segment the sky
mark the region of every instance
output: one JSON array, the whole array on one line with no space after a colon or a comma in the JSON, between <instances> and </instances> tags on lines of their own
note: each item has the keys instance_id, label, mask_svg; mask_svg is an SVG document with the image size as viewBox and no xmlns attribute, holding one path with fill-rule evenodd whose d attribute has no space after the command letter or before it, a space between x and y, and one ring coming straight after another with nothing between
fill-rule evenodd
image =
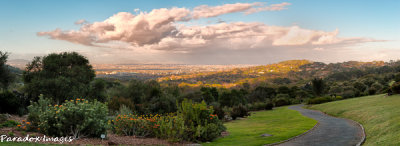
<instances>
[{"instance_id":1,"label":"sky","mask_svg":"<svg viewBox=\"0 0 400 146\"><path fill-rule=\"evenodd\" d=\"M99 64L140 63L218 64L268 64L285 60L304 59L329 63L334 62L352 61L398 60L400 55L400 1L396 0L323 0L269 0L265 1L253 0L151 0L144 1L126 0L36 0L0 0L0 50L11 53L9 59L23 59L30 60L35 56L43 56L50 53L68 52L75 51L87 57L91 63Z\"/></svg>"}]
</instances>

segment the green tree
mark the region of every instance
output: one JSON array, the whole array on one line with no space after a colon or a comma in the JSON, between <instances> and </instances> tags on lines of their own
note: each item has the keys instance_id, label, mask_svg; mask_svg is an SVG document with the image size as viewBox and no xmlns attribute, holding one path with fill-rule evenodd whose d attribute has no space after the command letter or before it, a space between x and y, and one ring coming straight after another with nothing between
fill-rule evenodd
<instances>
[{"instance_id":1,"label":"green tree","mask_svg":"<svg viewBox=\"0 0 400 146\"><path fill-rule=\"evenodd\" d=\"M6 64L8 57L9 54L6 52L4 52L0 51L0 89L7 89L9 85L13 82L14 78L14 76L11 72Z\"/></svg>"},{"instance_id":2,"label":"green tree","mask_svg":"<svg viewBox=\"0 0 400 146\"><path fill-rule=\"evenodd\" d=\"M353 85L355 89L356 89L360 92L364 92L367 88L368 87L364 84L360 82L355 82Z\"/></svg>"},{"instance_id":3,"label":"green tree","mask_svg":"<svg viewBox=\"0 0 400 146\"><path fill-rule=\"evenodd\" d=\"M93 80L95 76L95 73L87 58L75 52L65 52L60 54L53 53L43 57L35 57L32 62L27 65L26 69L23 74L23 79L25 83L25 91L28 95L30 99L37 100L37 98L41 93L46 97L54 99L58 103L62 102L67 99L85 97L87 96L90 89L90 84Z\"/></svg>"},{"instance_id":4,"label":"green tree","mask_svg":"<svg viewBox=\"0 0 400 146\"><path fill-rule=\"evenodd\" d=\"M103 102L107 101L107 96L105 92L106 88L106 82L102 79L96 79L91 83L89 91L88 98L92 99L96 99Z\"/></svg>"},{"instance_id":5,"label":"green tree","mask_svg":"<svg viewBox=\"0 0 400 146\"><path fill-rule=\"evenodd\" d=\"M324 92L325 86L324 82L322 78L315 78L311 81L312 83L312 87L313 91L316 96L321 96Z\"/></svg>"},{"instance_id":6,"label":"green tree","mask_svg":"<svg viewBox=\"0 0 400 146\"><path fill-rule=\"evenodd\" d=\"M276 94L276 92L274 88L258 86L248 97L249 98L248 101L251 102L264 101L268 98L273 98Z\"/></svg>"}]
</instances>

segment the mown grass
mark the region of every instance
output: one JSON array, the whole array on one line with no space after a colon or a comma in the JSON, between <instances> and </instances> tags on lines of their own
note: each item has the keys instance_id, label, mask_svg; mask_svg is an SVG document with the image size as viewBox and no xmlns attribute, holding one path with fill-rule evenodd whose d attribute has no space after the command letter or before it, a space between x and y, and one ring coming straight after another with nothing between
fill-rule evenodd
<instances>
[{"instance_id":1,"label":"mown grass","mask_svg":"<svg viewBox=\"0 0 400 146\"><path fill-rule=\"evenodd\" d=\"M230 134L226 137L220 138L210 143L204 143L201 145L219 145L217 146L226 145L237 145L256 146L273 143L285 140L290 138L301 134L312 128L317 122L317 121L307 117L302 116L298 111L291 110L286 107L281 107L273 110L268 111L264 111L252 112L251 116L245 119L237 120L230 122L226 123L227 130ZM261 134L271 134L274 136L266 137L262 137Z\"/></svg>"},{"instance_id":2,"label":"mown grass","mask_svg":"<svg viewBox=\"0 0 400 146\"><path fill-rule=\"evenodd\" d=\"M386 97L383 95L376 95L374 96L369 96L338 101L311 106L310 108L322 111L326 113L334 116L346 118L351 119L358 122L363 125L365 129L367 137L364 145L368 146L372 145L377 146L400 145L400 95L397 95Z\"/></svg>"}]
</instances>

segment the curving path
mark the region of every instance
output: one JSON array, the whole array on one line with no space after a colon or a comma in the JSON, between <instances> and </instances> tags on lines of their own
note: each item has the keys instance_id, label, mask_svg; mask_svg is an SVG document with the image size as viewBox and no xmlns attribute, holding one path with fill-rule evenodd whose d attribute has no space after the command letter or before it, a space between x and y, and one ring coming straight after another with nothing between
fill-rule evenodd
<instances>
[{"instance_id":1,"label":"curving path","mask_svg":"<svg viewBox=\"0 0 400 146\"><path fill-rule=\"evenodd\" d=\"M296 110L300 112L305 116L309 117L318 121L319 125L314 128L304 135L293 139L287 142L279 144L279 146L353 146L358 144L362 140L363 134L363 130L358 124L353 121L345 119L333 117L325 114L319 111L312 110L301 108L305 105L296 105L288 107L289 109Z\"/></svg>"}]
</instances>

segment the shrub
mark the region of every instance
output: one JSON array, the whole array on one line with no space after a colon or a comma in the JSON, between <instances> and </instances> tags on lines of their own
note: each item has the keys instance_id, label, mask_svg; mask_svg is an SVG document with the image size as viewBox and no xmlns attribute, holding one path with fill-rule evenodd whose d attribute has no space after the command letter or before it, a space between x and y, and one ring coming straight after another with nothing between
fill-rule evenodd
<instances>
[{"instance_id":1,"label":"shrub","mask_svg":"<svg viewBox=\"0 0 400 146\"><path fill-rule=\"evenodd\" d=\"M336 96L336 99L334 100L342 100L344 98L341 96Z\"/></svg>"},{"instance_id":2,"label":"shrub","mask_svg":"<svg viewBox=\"0 0 400 146\"><path fill-rule=\"evenodd\" d=\"M107 121L108 109L106 105L100 102L96 101L90 102L86 100L82 99L78 99L74 100L66 101L61 105L45 105L50 101L40 97L39 101L35 103L28 107L30 113L27 119L32 121L32 125L37 125L37 128L40 128L40 132L48 135L55 136L62 136L71 135L75 138L86 137L97 137L106 132L107 125Z\"/></svg>"},{"instance_id":3,"label":"shrub","mask_svg":"<svg viewBox=\"0 0 400 146\"><path fill-rule=\"evenodd\" d=\"M219 120L217 115L212 113L214 112L212 107L208 107L204 101L201 103L194 103L190 100L184 99L182 103L178 105L178 109L177 113L173 113L161 116L157 114L153 116L153 115L142 116L130 114L131 115L119 115L112 121L113 125L113 131L118 134L123 135L134 135L142 137L150 137L155 136L159 138L167 139L170 141L192 141L196 142L201 141L210 141L221 135L222 131L226 130L221 121Z\"/></svg>"},{"instance_id":4,"label":"shrub","mask_svg":"<svg viewBox=\"0 0 400 146\"><path fill-rule=\"evenodd\" d=\"M14 137L14 133L11 131L9 132L8 133L9 138L10 137Z\"/></svg>"},{"instance_id":5,"label":"shrub","mask_svg":"<svg viewBox=\"0 0 400 146\"><path fill-rule=\"evenodd\" d=\"M375 88L371 87L369 88L368 89L368 93L369 95L373 95L376 94L377 90Z\"/></svg>"},{"instance_id":6,"label":"shrub","mask_svg":"<svg viewBox=\"0 0 400 146\"><path fill-rule=\"evenodd\" d=\"M15 126L19 125L21 124L13 120L9 120L5 122L0 125L0 127L17 127Z\"/></svg>"},{"instance_id":7,"label":"shrub","mask_svg":"<svg viewBox=\"0 0 400 146\"><path fill-rule=\"evenodd\" d=\"M22 99L21 99L13 94L13 93L7 90L3 91L5 92L0 93L0 113L19 114L21 114L17 111L22 110L19 108L23 108L22 101L23 103Z\"/></svg>"},{"instance_id":8,"label":"shrub","mask_svg":"<svg viewBox=\"0 0 400 146\"><path fill-rule=\"evenodd\" d=\"M0 114L0 124L6 122L8 118L6 114Z\"/></svg>"},{"instance_id":9,"label":"shrub","mask_svg":"<svg viewBox=\"0 0 400 146\"><path fill-rule=\"evenodd\" d=\"M251 111L266 110L271 110L273 108L273 104L269 101L265 102L256 102L252 104L247 104L246 108Z\"/></svg>"},{"instance_id":10,"label":"shrub","mask_svg":"<svg viewBox=\"0 0 400 146\"><path fill-rule=\"evenodd\" d=\"M249 113L247 112L249 112L247 108L240 104L238 106L234 106L232 109L231 116L234 121L237 117L245 117L249 115Z\"/></svg>"},{"instance_id":11,"label":"shrub","mask_svg":"<svg viewBox=\"0 0 400 146\"><path fill-rule=\"evenodd\" d=\"M267 102L265 106L265 110L272 110L273 106L274 106L272 102Z\"/></svg>"},{"instance_id":12,"label":"shrub","mask_svg":"<svg viewBox=\"0 0 400 146\"><path fill-rule=\"evenodd\" d=\"M315 98L308 100L308 104L319 104L332 101L333 100L329 97L319 97Z\"/></svg>"},{"instance_id":13,"label":"shrub","mask_svg":"<svg viewBox=\"0 0 400 146\"><path fill-rule=\"evenodd\" d=\"M37 131L41 128L35 128L38 126L34 126L31 122L28 122L24 120L23 119L22 124L18 124L17 126L19 127L16 129L20 130L27 131Z\"/></svg>"},{"instance_id":14,"label":"shrub","mask_svg":"<svg viewBox=\"0 0 400 146\"><path fill-rule=\"evenodd\" d=\"M110 110L111 111L117 111L124 105L130 109L135 109L135 105L134 104L130 99L121 97L113 97L108 103L108 107Z\"/></svg>"},{"instance_id":15,"label":"shrub","mask_svg":"<svg viewBox=\"0 0 400 146\"><path fill-rule=\"evenodd\" d=\"M353 98L355 96L355 92L352 90L345 90L342 95L344 99L345 98Z\"/></svg>"},{"instance_id":16,"label":"shrub","mask_svg":"<svg viewBox=\"0 0 400 146\"><path fill-rule=\"evenodd\" d=\"M259 110L264 110L266 106L266 103L262 102L255 102L251 108L249 109L254 111Z\"/></svg>"},{"instance_id":17,"label":"shrub","mask_svg":"<svg viewBox=\"0 0 400 146\"><path fill-rule=\"evenodd\" d=\"M133 114L133 111L128 107L124 105L122 105L119 110L118 113L118 115L128 115Z\"/></svg>"},{"instance_id":18,"label":"shrub","mask_svg":"<svg viewBox=\"0 0 400 146\"><path fill-rule=\"evenodd\" d=\"M51 100L43 97L43 95L40 95L39 98L40 99L36 102L31 102L31 104L32 105L28 106L29 115L28 113L28 121L30 121L32 125L33 126L37 127L39 124L40 120L39 116L45 111L49 110L50 109L49 105L51 105Z\"/></svg>"},{"instance_id":19,"label":"shrub","mask_svg":"<svg viewBox=\"0 0 400 146\"><path fill-rule=\"evenodd\" d=\"M224 109L219 106L215 106L217 107L214 107L214 115L215 113L218 117L218 119L222 119L223 120L226 114L224 110L222 110Z\"/></svg>"},{"instance_id":20,"label":"shrub","mask_svg":"<svg viewBox=\"0 0 400 146\"><path fill-rule=\"evenodd\" d=\"M184 140L193 141L210 141L214 139L218 136L220 136L221 132L225 130L226 129L223 125L221 121L219 120L217 115L213 115L213 108L211 107L207 107L206 103L204 101L200 103L194 103L190 100L184 99L184 101L178 106L177 117L182 117L186 128L185 133L188 135L184 137ZM211 125L214 124L213 126L209 126L207 125Z\"/></svg>"},{"instance_id":21,"label":"shrub","mask_svg":"<svg viewBox=\"0 0 400 146\"><path fill-rule=\"evenodd\" d=\"M186 128L184 120L182 116L178 116L170 114L165 116L160 117L159 121L157 123L159 126L160 124L159 129L158 128L155 132L156 137L164 139L168 139L168 140L173 142L182 141L185 139L187 139L188 135L186 135Z\"/></svg>"},{"instance_id":22,"label":"shrub","mask_svg":"<svg viewBox=\"0 0 400 146\"><path fill-rule=\"evenodd\" d=\"M232 113L232 109L233 108L229 107L226 106L222 108L225 114L225 116L223 120L225 121L229 121L232 120L231 113Z\"/></svg>"},{"instance_id":23,"label":"shrub","mask_svg":"<svg viewBox=\"0 0 400 146\"><path fill-rule=\"evenodd\" d=\"M113 123L113 127L114 133L121 135L132 136L145 137L154 135L153 130L154 132L154 129L159 127L156 122L158 121L159 117L158 115L152 116L151 115L147 116L141 116L130 114L128 115L119 115L112 121Z\"/></svg>"},{"instance_id":24,"label":"shrub","mask_svg":"<svg viewBox=\"0 0 400 146\"><path fill-rule=\"evenodd\" d=\"M273 99L273 100L275 107L281 106L288 105L290 104L290 100L288 96L277 96L277 98Z\"/></svg>"},{"instance_id":25,"label":"shrub","mask_svg":"<svg viewBox=\"0 0 400 146\"><path fill-rule=\"evenodd\" d=\"M397 94L400 94L400 82L396 82L392 84L390 90L391 88L391 91Z\"/></svg>"}]
</instances>

